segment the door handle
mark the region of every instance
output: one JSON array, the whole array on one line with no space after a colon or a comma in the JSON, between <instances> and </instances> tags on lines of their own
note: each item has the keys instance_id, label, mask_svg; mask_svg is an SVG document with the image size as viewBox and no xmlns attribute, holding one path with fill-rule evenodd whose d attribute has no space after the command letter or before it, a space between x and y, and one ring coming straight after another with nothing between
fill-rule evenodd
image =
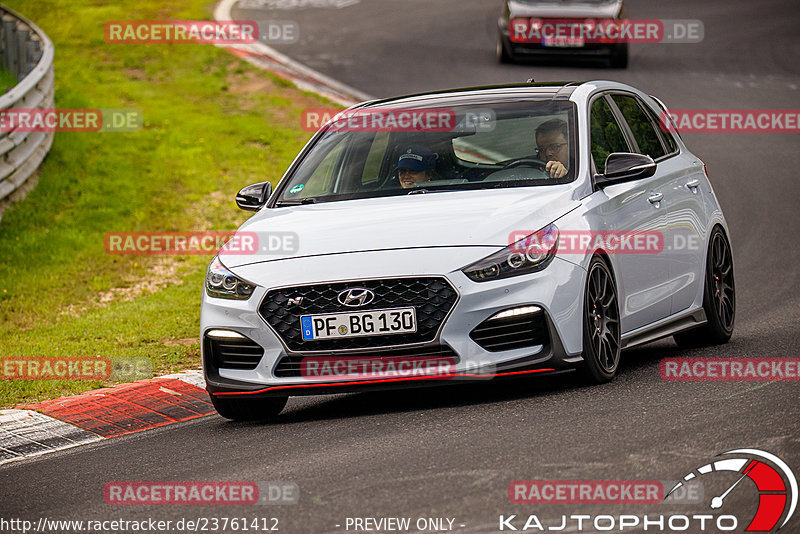
<instances>
[{"instance_id":1,"label":"door handle","mask_svg":"<svg viewBox=\"0 0 800 534\"><path fill-rule=\"evenodd\" d=\"M691 180L684 185L691 190L696 191L700 183L700 179L695 179Z\"/></svg>"},{"instance_id":2,"label":"door handle","mask_svg":"<svg viewBox=\"0 0 800 534\"><path fill-rule=\"evenodd\" d=\"M653 204L656 205L663 199L663 193L657 193L648 197L648 201Z\"/></svg>"}]
</instances>

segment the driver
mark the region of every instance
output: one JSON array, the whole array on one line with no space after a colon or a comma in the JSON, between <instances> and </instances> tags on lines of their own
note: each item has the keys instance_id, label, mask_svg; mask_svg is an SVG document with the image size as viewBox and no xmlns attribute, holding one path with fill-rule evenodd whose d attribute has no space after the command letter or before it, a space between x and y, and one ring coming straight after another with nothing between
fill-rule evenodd
<instances>
[{"instance_id":1,"label":"driver","mask_svg":"<svg viewBox=\"0 0 800 534\"><path fill-rule=\"evenodd\" d=\"M569 149L567 140L568 128L566 121L559 119L551 119L540 124L535 131L535 137L537 148L538 159L542 161L546 162L545 170L549 172L551 178L563 178L567 173L569 161Z\"/></svg>"},{"instance_id":2,"label":"driver","mask_svg":"<svg viewBox=\"0 0 800 534\"><path fill-rule=\"evenodd\" d=\"M398 164L395 169L398 173L398 178L402 188L407 189L415 187L417 183L428 182L434 178L434 169L436 165L436 155L432 151L425 147L420 145L412 145L405 150L400 156L398 160Z\"/></svg>"}]
</instances>

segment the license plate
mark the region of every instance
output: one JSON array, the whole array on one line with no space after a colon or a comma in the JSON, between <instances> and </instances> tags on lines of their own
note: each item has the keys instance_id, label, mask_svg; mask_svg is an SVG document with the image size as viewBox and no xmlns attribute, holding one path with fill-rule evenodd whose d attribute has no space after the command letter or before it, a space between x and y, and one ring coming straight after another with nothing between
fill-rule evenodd
<instances>
[{"instance_id":1,"label":"license plate","mask_svg":"<svg viewBox=\"0 0 800 534\"><path fill-rule=\"evenodd\" d=\"M306 315L300 317L302 336L303 340L313 340L381 335L405 333L413 333L417 331L415 308L414 307L380 310L373 310L358 312Z\"/></svg>"},{"instance_id":2,"label":"license plate","mask_svg":"<svg viewBox=\"0 0 800 534\"><path fill-rule=\"evenodd\" d=\"M581 38L553 38L551 39L545 39L541 42L543 46L552 47L584 47L584 40Z\"/></svg>"}]
</instances>

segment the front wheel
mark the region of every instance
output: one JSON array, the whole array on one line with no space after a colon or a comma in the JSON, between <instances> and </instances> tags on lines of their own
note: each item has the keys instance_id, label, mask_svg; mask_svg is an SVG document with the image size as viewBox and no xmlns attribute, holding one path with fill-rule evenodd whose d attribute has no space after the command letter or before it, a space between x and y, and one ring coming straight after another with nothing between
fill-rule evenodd
<instances>
[{"instance_id":1,"label":"front wheel","mask_svg":"<svg viewBox=\"0 0 800 534\"><path fill-rule=\"evenodd\" d=\"M723 344L729 340L733 332L735 316L735 290L732 252L728 241L721 227L716 227L712 232L709 242L709 248L707 256L703 305L707 320L706 325L673 336L677 344L681 347L694 347L706 345Z\"/></svg>"},{"instance_id":2,"label":"front wheel","mask_svg":"<svg viewBox=\"0 0 800 534\"><path fill-rule=\"evenodd\" d=\"M499 63L504 64L512 63L514 60L507 50L504 44L503 39L501 35L499 35L497 40L496 51L496 56Z\"/></svg>"},{"instance_id":3,"label":"front wheel","mask_svg":"<svg viewBox=\"0 0 800 534\"><path fill-rule=\"evenodd\" d=\"M211 395L211 400L217 412L223 417L231 420L240 421L250 421L274 419L283 409L288 401L288 397L271 397L254 399L242 398L230 396L221 396Z\"/></svg>"},{"instance_id":4,"label":"front wheel","mask_svg":"<svg viewBox=\"0 0 800 534\"><path fill-rule=\"evenodd\" d=\"M616 290L612 274L606 262L599 257L594 257L590 263L588 270L584 301L583 342L583 373L594 383L604 383L612 380L617 373L621 354L619 310Z\"/></svg>"},{"instance_id":5,"label":"front wheel","mask_svg":"<svg viewBox=\"0 0 800 534\"><path fill-rule=\"evenodd\" d=\"M613 50L609 59L609 63L612 68L616 68L623 69L627 68L628 64L628 47L627 43L617 45Z\"/></svg>"}]
</instances>

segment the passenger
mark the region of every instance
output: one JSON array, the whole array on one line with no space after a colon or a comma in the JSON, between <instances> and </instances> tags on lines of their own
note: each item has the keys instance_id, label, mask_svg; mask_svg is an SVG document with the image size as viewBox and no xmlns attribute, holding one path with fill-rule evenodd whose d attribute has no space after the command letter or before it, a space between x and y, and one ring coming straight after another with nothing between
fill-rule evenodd
<instances>
[{"instance_id":1,"label":"passenger","mask_svg":"<svg viewBox=\"0 0 800 534\"><path fill-rule=\"evenodd\" d=\"M398 179L402 188L407 189L415 187L417 184L427 182L435 178L436 154L424 146L418 145L412 145L405 150L400 156L398 160L398 164L395 170L398 174Z\"/></svg>"}]
</instances>

